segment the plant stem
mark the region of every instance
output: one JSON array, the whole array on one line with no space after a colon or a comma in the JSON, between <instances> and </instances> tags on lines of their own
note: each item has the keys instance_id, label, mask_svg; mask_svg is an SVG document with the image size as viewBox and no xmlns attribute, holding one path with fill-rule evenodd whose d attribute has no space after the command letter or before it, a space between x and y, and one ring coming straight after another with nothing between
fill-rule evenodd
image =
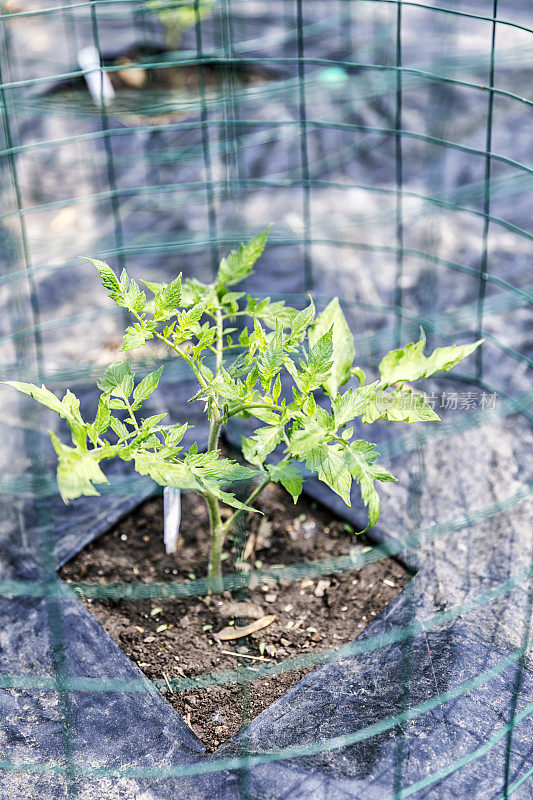
<instances>
[{"instance_id":1,"label":"plant stem","mask_svg":"<svg viewBox=\"0 0 533 800\"><path fill-rule=\"evenodd\" d=\"M221 563L221 556L226 532L222 523L218 498L207 492L205 496L209 515L211 545L207 578L210 592L219 592L223 589ZM211 411L208 451L217 450L220 430L223 419L222 415L217 407L213 407ZM216 309L216 349L217 353L216 366L216 376L218 376L222 362L223 330L220 308Z\"/></svg>"},{"instance_id":2,"label":"plant stem","mask_svg":"<svg viewBox=\"0 0 533 800\"><path fill-rule=\"evenodd\" d=\"M225 531L222 523L218 501L216 497L210 494L206 494L205 498L208 509L210 526L211 542L211 546L207 579L208 577L209 592L221 592L223 587L222 580L221 559L222 549L225 537Z\"/></svg>"}]
</instances>

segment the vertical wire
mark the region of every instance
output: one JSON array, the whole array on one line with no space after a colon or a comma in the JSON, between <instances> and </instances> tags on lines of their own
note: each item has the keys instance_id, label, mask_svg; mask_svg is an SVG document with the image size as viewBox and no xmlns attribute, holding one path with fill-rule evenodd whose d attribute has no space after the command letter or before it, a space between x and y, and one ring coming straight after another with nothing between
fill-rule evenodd
<instances>
[{"instance_id":1,"label":"vertical wire","mask_svg":"<svg viewBox=\"0 0 533 800\"><path fill-rule=\"evenodd\" d=\"M477 313L477 338L483 338L483 324L484 304L486 292L486 281L488 262L488 246L490 198L491 163L494 90L495 56L495 44L498 6L498 0L493 0L491 43L489 77L487 116L486 129L484 191L484 219L482 239L482 252L479 271L479 283ZM476 380L481 380L483 376L483 360L482 348L478 348L475 357Z\"/></svg>"},{"instance_id":2,"label":"vertical wire","mask_svg":"<svg viewBox=\"0 0 533 800\"><path fill-rule=\"evenodd\" d=\"M306 291L311 291L313 287L313 282L311 248L311 220L310 197L310 177L307 132L307 116L306 105L304 48L303 15L302 0L296 0L297 42L298 76L298 99L299 105L300 139L301 170L302 178L303 233L304 284Z\"/></svg>"},{"instance_id":3,"label":"vertical wire","mask_svg":"<svg viewBox=\"0 0 533 800\"><path fill-rule=\"evenodd\" d=\"M30 309L32 321L33 337L36 359L37 377L40 382L44 373L43 356L43 343L40 328L40 309L36 284L32 274L32 268L29 241L25 218L22 212L24 205L18 177L16 158L14 152L14 142L10 123L6 92L4 86L1 58L0 60L0 101L2 109L2 118L5 137L8 151L7 155L17 210L17 216L20 232L20 238L30 302ZM1 19L2 41L2 52L7 52L4 21Z\"/></svg>"},{"instance_id":4,"label":"vertical wire","mask_svg":"<svg viewBox=\"0 0 533 800\"><path fill-rule=\"evenodd\" d=\"M411 698L411 686L413 667L413 652L414 636L411 632L400 644L401 655L400 662L400 677L401 683L399 701L399 715L403 718L403 723L399 724L397 730L397 742L394 759L393 786L393 800L400 800L403 796L403 773L406 751L406 737L403 726L407 721L406 712L408 711ZM410 521L411 536L416 536L422 525L422 496L425 474L424 452L423 454L424 440L420 435L417 440L413 458L410 483L408 490L408 514ZM416 609L414 581L412 577L404 588L405 602L405 616L403 624L410 627L415 621ZM412 552L417 553L419 548L414 548ZM414 565L418 571L418 562Z\"/></svg>"},{"instance_id":5,"label":"vertical wire","mask_svg":"<svg viewBox=\"0 0 533 800\"><path fill-rule=\"evenodd\" d=\"M106 167L108 182L110 189L110 197L114 228L114 234L117 251L117 259L118 265L121 270L125 267L124 240L119 201L118 196L113 152L109 127L109 120L104 93L102 88L100 106L100 118L103 134L104 145L106 157ZM97 0L90 0L90 12L93 40L99 55L101 78L103 82L104 67L102 57L96 7ZM129 325L128 312L124 310L123 318L125 326Z\"/></svg>"},{"instance_id":6,"label":"vertical wire","mask_svg":"<svg viewBox=\"0 0 533 800\"><path fill-rule=\"evenodd\" d=\"M206 178L207 212L210 243L211 263L213 278L216 274L219 259L218 242L218 231L216 207L216 199L214 189L210 144L208 113L206 97L205 70L201 24L201 18L199 10L199 0L194 0L196 49L199 62L200 124L202 143L202 149Z\"/></svg>"},{"instance_id":7,"label":"vertical wire","mask_svg":"<svg viewBox=\"0 0 533 800\"><path fill-rule=\"evenodd\" d=\"M395 210L396 230L396 267L394 296L395 316L394 345L397 349L401 345L402 327L402 321L401 312L403 296L402 291L403 265L403 165L402 140L402 75L401 71L402 61L402 38L401 34L402 16L402 1L397 2L396 31L396 97L395 120L395 161L396 183L396 206Z\"/></svg>"},{"instance_id":8,"label":"vertical wire","mask_svg":"<svg viewBox=\"0 0 533 800\"><path fill-rule=\"evenodd\" d=\"M43 582L52 589L50 594L45 592L44 601L50 639L51 657L61 721L61 745L65 762L65 779L68 799L73 800L78 796L78 787L74 769L72 730L72 708L66 681L65 646L61 613L60 600L54 596L53 588L57 581L51 536L53 525L50 509L44 497L46 490L46 460L43 454L39 429L39 411L34 405L21 401L24 449L31 465L31 482L38 532ZM8 149L8 161L18 212L23 256L30 301L30 308L33 324L33 337L35 365L39 381L44 374L43 349L39 321L40 317L37 290L31 271L30 247L23 213L23 204L13 146L13 140L2 74L2 66L0 57L0 102L2 106L3 127ZM28 359L27 348L22 340L17 347L17 358L26 364ZM2 51L8 53L2 19Z\"/></svg>"},{"instance_id":9,"label":"vertical wire","mask_svg":"<svg viewBox=\"0 0 533 800\"><path fill-rule=\"evenodd\" d=\"M239 740L239 744L238 755L243 763L237 771L239 792L239 800L251 800L251 776L249 763L250 751L249 737L245 726L249 724L250 718L250 678L240 684L240 689L239 693L242 731Z\"/></svg>"},{"instance_id":10,"label":"vertical wire","mask_svg":"<svg viewBox=\"0 0 533 800\"><path fill-rule=\"evenodd\" d=\"M222 12L222 24L221 29L224 58L223 74L225 129L225 167L226 171L225 188L226 205L231 209L230 223L231 227L230 233L234 233L240 224L239 213L241 204L239 203L241 183L241 156L238 144L236 121L239 115L236 94L236 81L235 58L233 43L233 30L232 17L229 0L221 0Z\"/></svg>"},{"instance_id":11,"label":"vertical wire","mask_svg":"<svg viewBox=\"0 0 533 800\"><path fill-rule=\"evenodd\" d=\"M532 624L533 600L533 581L530 579L529 583L528 594L521 648L521 655L517 663L515 679L513 685L513 690L510 707L509 724L509 729L506 738L506 746L504 770L503 795L503 800L507 800L511 793L510 780L510 768L512 752L513 733L515 722L518 700L525 670L527 663L531 628Z\"/></svg>"}]
</instances>

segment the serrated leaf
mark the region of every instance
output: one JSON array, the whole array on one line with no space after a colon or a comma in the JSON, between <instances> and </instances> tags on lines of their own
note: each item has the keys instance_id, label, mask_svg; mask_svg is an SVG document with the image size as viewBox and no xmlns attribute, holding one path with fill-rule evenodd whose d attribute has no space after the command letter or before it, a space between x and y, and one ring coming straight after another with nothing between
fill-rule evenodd
<instances>
[{"instance_id":1,"label":"serrated leaf","mask_svg":"<svg viewBox=\"0 0 533 800\"><path fill-rule=\"evenodd\" d=\"M246 388L248 392L251 392L254 388L257 382L259 375L259 371L257 365L258 364L254 364L247 377L245 383Z\"/></svg>"},{"instance_id":2,"label":"serrated leaf","mask_svg":"<svg viewBox=\"0 0 533 800\"><path fill-rule=\"evenodd\" d=\"M291 322L291 331L288 342L290 346L294 348L302 342L305 337L308 327L313 322L315 314L315 307L313 301L311 300L310 305L294 316Z\"/></svg>"},{"instance_id":3,"label":"serrated leaf","mask_svg":"<svg viewBox=\"0 0 533 800\"><path fill-rule=\"evenodd\" d=\"M127 407L123 400L118 398L110 397L108 404L110 409L115 410L123 410L127 408Z\"/></svg>"},{"instance_id":4,"label":"serrated leaf","mask_svg":"<svg viewBox=\"0 0 533 800\"><path fill-rule=\"evenodd\" d=\"M193 474L205 481L215 481L221 486L244 480L249 480L256 477L258 473L257 471L241 465L229 459L221 457L219 451L209 451L205 453L191 454L186 456L185 462Z\"/></svg>"},{"instance_id":5,"label":"serrated leaf","mask_svg":"<svg viewBox=\"0 0 533 800\"><path fill-rule=\"evenodd\" d=\"M125 331L122 342L121 351L126 351L143 347L146 341L153 338L153 333L145 328L146 327L139 323L134 323L134 325L128 327Z\"/></svg>"},{"instance_id":6,"label":"serrated leaf","mask_svg":"<svg viewBox=\"0 0 533 800\"><path fill-rule=\"evenodd\" d=\"M143 311L146 305L146 297L133 278L124 294L124 302L119 304L136 313L139 314Z\"/></svg>"},{"instance_id":7,"label":"serrated leaf","mask_svg":"<svg viewBox=\"0 0 533 800\"><path fill-rule=\"evenodd\" d=\"M84 450L87 450L87 436L90 432L90 426L83 421L79 409L80 403L78 398L68 389L62 400L44 386L38 387L29 383L14 381L6 381L5 383L12 386L22 393L29 395L43 405L59 414L59 416L66 420L71 432L73 443L78 447Z\"/></svg>"},{"instance_id":8,"label":"serrated leaf","mask_svg":"<svg viewBox=\"0 0 533 800\"><path fill-rule=\"evenodd\" d=\"M320 479L342 498L346 505L350 506L350 491L352 480L345 453L346 448L339 444L328 444L324 431L315 421L311 420L300 429L292 433L290 439L290 452L296 458L305 462L308 469L316 473Z\"/></svg>"},{"instance_id":9,"label":"serrated leaf","mask_svg":"<svg viewBox=\"0 0 533 800\"><path fill-rule=\"evenodd\" d=\"M375 450L375 444L359 440L351 443L348 451L350 471L353 478L358 482L364 504L368 507L369 521L363 532L374 525L378 520L380 512L380 499L374 485L374 480L385 481L397 481L395 477L384 468L374 463L378 454Z\"/></svg>"},{"instance_id":10,"label":"serrated leaf","mask_svg":"<svg viewBox=\"0 0 533 800\"><path fill-rule=\"evenodd\" d=\"M221 259L215 282L217 286L230 286L239 282L250 274L255 263L263 252L270 227L266 230L254 237L245 246L242 242L238 251L231 251L227 257Z\"/></svg>"},{"instance_id":11,"label":"serrated leaf","mask_svg":"<svg viewBox=\"0 0 533 800\"><path fill-rule=\"evenodd\" d=\"M389 352L382 360L379 365L381 380L384 385L389 385L399 382L412 381L430 376L440 371L449 371L463 359L475 351L483 343L483 339L470 344L458 346L454 345L438 348L429 356L424 356L423 351L426 339L422 328L419 341L415 343L410 343L403 348Z\"/></svg>"},{"instance_id":12,"label":"serrated leaf","mask_svg":"<svg viewBox=\"0 0 533 800\"><path fill-rule=\"evenodd\" d=\"M188 278L182 284L181 306L184 308L189 308L200 303L208 303L212 295L213 291L211 287L197 280L198 279Z\"/></svg>"},{"instance_id":13,"label":"serrated leaf","mask_svg":"<svg viewBox=\"0 0 533 800\"><path fill-rule=\"evenodd\" d=\"M163 366L161 366L156 370L148 374L133 390L133 398L137 403L141 403L145 400L150 397L153 392L157 387L163 370Z\"/></svg>"},{"instance_id":14,"label":"serrated leaf","mask_svg":"<svg viewBox=\"0 0 533 800\"><path fill-rule=\"evenodd\" d=\"M254 317L254 331L251 337L252 351L258 350L261 355L265 350L267 345L267 341L265 333L258 319Z\"/></svg>"},{"instance_id":15,"label":"serrated leaf","mask_svg":"<svg viewBox=\"0 0 533 800\"><path fill-rule=\"evenodd\" d=\"M294 503L296 503L301 493L303 485L303 480L300 473L296 467L290 464L282 463L275 465L267 464L267 469L270 475L272 481L281 483L293 498Z\"/></svg>"},{"instance_id":16,"label":"serrated leaf","mask_svg":"<svg viewBox=\"0 0 533 800\"><path fill-rule=\"evenodd\" d=\"M332 343L333 348L331 373L322 384L324 390L332 397L336 396L340 387L350 379L351 375L350 371L355 355L355 348L352 334L340 306L338 298L334 298L317 318L309 331L309 341L312 346L329 330L333 328Z\"/></svg>"},{"instance_id":17,"label":"serrated leaf","mask_svg":"<svg viewBox=\"0 0 533 800\"><path fill-rule=\"evenodd\" d=\"M114 417L110 417L110 425L112 429L120 439L128 437L130 432L126 426L123 422Z\"/></svg>"},{"instance_id":18,"label":"serrated leaf","mask_svg":"<svg viewBox=\"0 0 533 800\"><path fill-rule=\"evenodd\" d=\"M101 278L102 285L111 292L116 293L120 293L121 289L118 278L110 266L105 262L99 260L86 257L81 257L92 263L99 271Z\"/></svg>"},{"instance_id":19,"label":"serrated leaf","mask_svg":"<svg viewBox=\"0 0 533 800\"><path fill-rule=\"evenodd\" d=\"M157 453L151 453L141 450L136 450L133 455L136 471L142 475L147 475L152 478L155 482L162 486L173 486L182 490L203 491L203 486L195 477L184 462L174 462L170 463L166 461Z\"/></svg>"},{"instance_id":20,"label":"serrated leaf","mask_svg":"<svg viewBox=\"0 0 533 800\"><path fill-rule=\"evenodd\" d=\"M108 402L104 396L100 396L99 402L94 424L95 433L99 434L103 433L109 428L111 415Z\"/></svg>"},{"instance_id":21,"label":"serrated leaf","mask_svg":"<svg viewBox=\"0 0 533 800\"><path fill-rule=\"evenodd\" d=\"M166 432L166 444L173 447L178 445L182 441L183 437L190 426L186 422L185 424L171 428L170 430Z\"/></svg>"},{"instance_id":22,"label":"serrated leaf","mask_svg":"<svg viewBox=\"0 0 533 800\"><path fill-rule=\"evenodd\" d=\"M362 422L367 423L375 422L380 419L387 419L393 421L405 421L410 423L432 421L439 421L440 417L436 413L428 404L423 395L408 389L399 389L392 392L382 390L376 393L375 400L366 407Z\"/></svg>"},{"instance_id":23,"label":"serrated leaf","mask_svg":"<svg viewBox=\"0 0 533 800\"><path fill-rule=\"evenodd\" d=\"M284 357L283 342L283 328L279 324L274 333L270 334L270 338L263 353L258 366L261 383L265 389L273 377L278 373L282 366Z\"/></svg>"},{"instance_id":24,"label":"serrated leaf","mask_svg":"<svg viewBox=\"0 0 533 800\"><path fill-rule=\"evenodd\" d=\"M69 417L83 425L84 423L80 413L80 401L68 388L61 402L61 403L67 417Z\"/></svg>"},{"instance_id":25,"label":"serrated leaf","mask_svg":"<svg viewBox=\"0 0 533 800\"><path fill-rule=\"evenodd\" d=\"M379 382L377 381L366 386L355 389L350 389L342 395L337 395L332 402L332 410L337 428L353 420L358 416L364 413L365 409L370 405L375 396Z\"/></svg>"},{"instance_id":26,"label":"serrated leaf","mask_svg":"<svg viewBox=\"0 0 533 800\"><path fill-rule=\"evenodd\" d=\"M187 311L178 312L177 317L177 323L174 332L174 339L175 343L180 343L189 338L195 327L208 307L208 303L204 302L195 306Z\"/></svg>"},{"instance_id":27,"label":"serrated leaf","mask_svg":"<svg viewBox=\"0 0 533 800\"><path fill-rule=\"evenodd\" d=\"M148 429L152 430L152 429L156 428L166 415L166 411L158 414L152 415L142 420L141 429L145 430Z\"/></svg>"},{"instance_id":28,"label":"serrated leaf","mask_svg":"<svg viewBox=\"0 0 533 800\"><path fill-rule=\"evenodd\" d=\"M294 320L298 314L297 310L289 306L285 305L285 301L271 301L269 297L259 300L248 296L247 301L246 312L255 318L260 319L270 328L275 329L277 325L281 324L283 328L291 328Z\"/></svg>"},{"instance_id":29,"label":"serrated leaf","mask_svg":"<svg viewBox=\"0 0 533 800\"><path fill-rule=\"evenodd\" d=\"M242 437L242 448L244 456L249 463L261 466L264 462L266 458L276 447L282 441L283 435L283 427L276 427L266 426L257 429L251 437Z\"/></svg>"},{"instance_id":30,"label":"serrated leaf","mask_svg":"<svg viewBox=\"0 0 533 800\"><path fill-rule=\"evenodd\" d=\"M155 295L165 288L167 284L163 283L141 280L141 284L142 283Z\"/></svg>"},{"instance_id":31,"label":"serrated leaf","mask_svg":"<svg viewBox=\"0 0 533 800\"><path fill-rule=\"evenodd\" d=\"M169 319L177 309L180 303L182 291L181 278L181 273L174 281L160 289L156 294L154 300L154 320L160 321Z\"/></svg>"},{"instance_id":32,"label":"serrated leaf","mask_svg":"<svg viewBox=\"0 0 533 800\"><path fill-rule=\"evenodd\" d=\"M114 396L129 398L133 389L134 377L134 373L132 373L130 364L126 361L120 361L112 364L108 367L103 378L97 384L98 388L105 393L109 393Z\"/></svg>"},{"instance_id":33,"label":"serrated leaf","mask_svg":"<svg viewBox=\"0 0 533 800\"><path fill-rule=\"evenodd\" d=\"M61 416L65 416L65 410L60 399L43 385L39 387L29 383L14 381L3 381L2 383L12 386L22 393L27 394L43 405L59 414Z\"/></svg>"},{"instance_id":34,"label":"serrated leaf","mask_svg":"<svg viewBox=\"0 0 533 800\"><path fill-rule=\"evenodd\" d=\"M217 487L211 487L208 482L205 486L205 488L213 493L217 498L231 507L245 511L263 514L259 510L247 505L236 498L234 494L223 491Z\"/></svg>"},{"instance_id":35,"label":"serrated leaf","mask_svg":"<svg viewBox=\"0 0 533 800\"><path fill-rule=\"evenodd\" d=\"M93 484L110 483L98 465L99 453L93 450L81 452L64 445L54 433L50 431L50 437L55 451L58 457L57 480L60 493L62 498L65 503L82 495L91 496L100 495Z\"/></svg>"},{"instance_id":36,"label":"serrated leaf","mask_svg":"<svg viewBox=\"0 0 533 800\"><path fill-rule=\"evenodd\" d=\"M297 374L296 383L300 391L305 394L318 388L327 382L332 370L333 342L333 331L331 329L318 339L311 349L306 362L300 360L300 369Z\"/></svg>"}]
</instances>

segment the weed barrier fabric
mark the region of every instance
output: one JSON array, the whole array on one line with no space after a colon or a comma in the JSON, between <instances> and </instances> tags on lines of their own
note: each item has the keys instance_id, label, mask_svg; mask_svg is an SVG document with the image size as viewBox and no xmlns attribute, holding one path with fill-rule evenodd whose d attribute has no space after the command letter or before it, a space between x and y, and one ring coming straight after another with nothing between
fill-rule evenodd
<instances>
[{"instance_id":1,"label":"weed barrier fabric","mask_svg":"<svg viewBox=\"0 0 533 800\"><path fill-rule=\"evenodd\" d=\"M481 308L486 347L481 376L471 363L463 376L428 383L443 424L370 429L387 466L401 481L381 488L382 513L370 559L391 552L417 573L400 597L338 658L317 668L216 754L206 757L201 744L164 698L112 641L71 590L56 578L56 569L155 490L153 486L113 464L110 488L101 498L83 498L64 507L56 494L54 457L46 434L51 416L3 387L0 460L0 797L125 800L277 800L412 797L432 800L528 798L531 790L532 675L525 653L531 637L531 522L528 500L533 438L526 417L529 400L527 327L531 290L527 267L531 235L524 196L530 135L524 107L532 61L526 45L527 4L514 2L501 12L516 26L498 25L491 148L490 205L486 207L487 125L492 4L478 4L470 17L402 6L402 72L398 72L397 6L383 3L339 3L339 19L309 1L298 24L295 8L270 2L236 7L232 32L217 19L202 22L203 47L219 56L258 59L282 72L256 86L239 86L226 70L224 92L203 103L158 96L121 103L104 116L81 90L74 103L63 95L63 75L76 71L76 47L95 42L90 10L75 11L72 29L66 12L2 20L4 105L10 125L0 162L3 169L0 297L1 377L44 381L57 391L74 382L85 409L94 408L93 380L116 355L123 318L113 312L90 267L74 259L81 252L126 264L134 276L165 280L179 270L208 280L215 257L274 219L273 242L246 288L302 303L309 288L321 304L337 293L344 301L362 365L371 369L398 334L409 342L424 323L432 345L474 336L480 307L479 270L488 273ZM110 59L144 40L160 48L162 28L152 21L93 4L99 16L100 47ZM207 437L197 408L184 402L195 390L177 364L169 362L152 413L168 409L170 419L194 421L200 445ZM359 528L366 517L355 496L349 510L318 483L310 482L307 492ZM164 356L155 349L138 367L139 375ZM198 57L198 41L189 30L184 47ZM400 170L395 129L403 129Z\"/></svg>"}]
</instances>

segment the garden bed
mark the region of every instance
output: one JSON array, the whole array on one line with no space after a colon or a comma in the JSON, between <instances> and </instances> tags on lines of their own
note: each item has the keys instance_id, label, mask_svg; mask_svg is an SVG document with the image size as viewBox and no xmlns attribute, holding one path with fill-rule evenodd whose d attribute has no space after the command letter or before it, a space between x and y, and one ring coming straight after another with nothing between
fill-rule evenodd
<instances>
[{"instance_id":1,"label":"garden bed","mask_svg":"<svg viewBox=\"0 0 533 800\"><path fill-rule=\"evenodd\" d=\"M409 579L403 567L391 558L341 573L289 580L261 579L261 571L274 565L300 564L348 554L351 548L362 549L371 545L362 537L355 538L349 524L332 518L331 512L302 496L296 506L277 485L272 485L263 493L259 506L265 516L253 515L226 547L225 572L253 568L258 578L249 589L219 595L164 600L131 600L87 599L83 601L111 636L150 679L168 681L245 667L250 683L249 695L239 683L180 691L166 691L166 696L210 752L214 750L312 670L312 666L253 680L253 672L267 664L279 664L287 659L350 643L388 605ZM162 539L163 515L162 498L149 500L61 569L61 577L68 582L94 582L99 583L181 581L204 576L209 550L208 521L204 502L195 494L182 495L182 523L177 554L165 555ZM240 627L256 619L265 623L272 614L275 620L253 634L233 640L222 640L216 635L225 628ZM244 565L238 563L243 554L247 557Z\"/></svg>"}]
</instances>

